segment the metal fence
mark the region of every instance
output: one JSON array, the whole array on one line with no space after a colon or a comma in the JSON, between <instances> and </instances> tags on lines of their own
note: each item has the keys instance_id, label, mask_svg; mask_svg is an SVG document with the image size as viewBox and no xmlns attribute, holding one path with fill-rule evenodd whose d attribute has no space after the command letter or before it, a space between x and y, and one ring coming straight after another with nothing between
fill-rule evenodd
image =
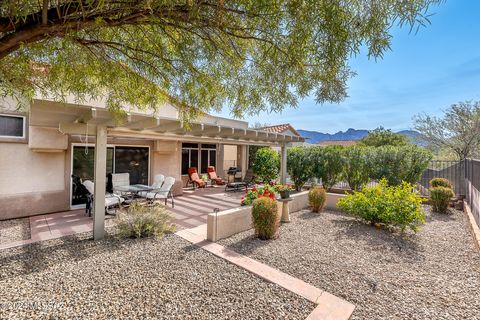
<instances>
[{"instance_id":1,"label":"metal fence","mask_svg":"<svg viewBox=\"0 0 480 320\"><path fill-rule=\"evenodd\" d=\"M429 195L428 191L430 180L434 178L445 178L449 180L452 184L454 192L458 195L465 195L465 161L451 161L435 160L430 162L428 168L424 172L418 182L418 184L421 194L427 196Z\"/></svg>"},{"instance_id":2,"label":"metal fence","mask_svg":"<svg viewBox=\"0 0 480 320\"><path fill-rule=\"evenodd\" d=\"M473 215L478 225L480 226L480 164L480 160L468 159L464 161L465 173L465 197L466 201L471 209Z\"/></svg>"}]
</instances>

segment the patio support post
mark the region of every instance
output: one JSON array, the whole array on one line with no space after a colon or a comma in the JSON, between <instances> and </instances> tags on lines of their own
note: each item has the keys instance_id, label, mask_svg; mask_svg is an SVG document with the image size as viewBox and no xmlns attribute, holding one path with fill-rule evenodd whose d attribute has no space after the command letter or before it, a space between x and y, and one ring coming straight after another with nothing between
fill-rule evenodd
<instances>
[{"instance_id":1,"label":"patio support post","mask_svg":"<svg viewBox=\"0 0 480 320\"><path fill-rule=\"evenodd\" d=\"M106 176L106 164L107 142L107 131L105 126L97 126L96 135L94 169L94 213L93 232L94 240L99 240L104 238L105 202Z\"/></svg>"},{"instance_id":2,"label":"patio support post","mask_svg":"<svg viewBox=\"0 0 480 320\"><path fill-rule=\"evenodd\" d=\"M287 172L287 148L286 144L282 144L281 147L281 156L280 175L280 183L282 184L286 184Z\"/></svg>"}]
</instances>

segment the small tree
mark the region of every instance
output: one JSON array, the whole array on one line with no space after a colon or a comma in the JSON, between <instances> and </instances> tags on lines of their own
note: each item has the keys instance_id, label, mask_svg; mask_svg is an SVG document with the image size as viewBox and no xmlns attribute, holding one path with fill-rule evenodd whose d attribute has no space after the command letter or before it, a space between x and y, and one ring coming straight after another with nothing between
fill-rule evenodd
<instances>
[{"instance_id":1,"label":"small tree","mask_svg":"<svg viewBox=\"0 0 480 320\"><path fill-rule=\"evenodd\" d=\"M451 150L460 160L477 155L480 147L480 101L474 102L470 101L460 102L449 107L444 113L443 117L430 116L425 114L414 116L414 129L421 133L425 141L437 148Z\"/></svg>"},{"instance_id":2,"label":"small tree","mask_svg":"<svg viewBox=\"0 0 480 320\"><path fill-rule=\"evenodd\" d=\"M339 146L329 146L325 147L313 147L311 151L312 153L313 171L312 169L313 174L317 179L321 179L323 187L328 191L338 182L342 174L344 163L344 159L342 156L343 147Z\"/></svg>"},{"instance_id":3,"label":"small tree","mask_svg":"<svg viewBox=\"0 0 480 320\"><path fill-rule=\"evenodd\" d=\"M256 177L261 181L265 183L269 183L273 180L277 179L279 172L280 160L278 152L269 147L264 147L257 150L254 162L252 166L253 171Z\"/></svg>"},{"instance_id":4,"label":"small tree","mask_svg":"<svg viewBox=\"0 0 480 320\"><path fill-rule=\"evenodd\" d=\"M370 158L370 166L372 170L371 178L379 180L385 178L389 185L400 185L403 181L414 184L419 180L423 171L427 168L432 156L428 150L414 145L410 145L401 147L386 146L375 148L375 149Z\"/></svg>"},{"instance_id":5,"label":"small tree","mask_svg":"<svg viewBox=\"0 0 480 320\"><path fill-rule=\"evenodd\" d=\"M293 181L295 185L297 191L300 191L306 182L311 178L313 174L312 161L311 153L309 149L304 147L294 147L288 149L287 158L287 169L290 177Z\"/></svg>"},{"instance_id":6,"label":"small tree","mask_svg":"<svg viewBox=\"0 0 480 320\"><path fill-rule=\"evenodd\" d=\"M409 144L409 140L406 136L392 132L390 129L386 129L382 127L380 127L368 132L368 135L360 140L360 144L366 146L378 147L387 145L396 146L403 146Z\"/></svg>"},{"instance_id":7,"label":"small tree","mask_svg":"<svg viewBox=\"0 0 480 320\"><path fill-rule=\"evenodd\" d=\"M374 152L372 148L359 146L350 146L352 147L345 148L343 152L344 158L344 165L343 176L348 183L350 188L353 190L361 190L370 180L371 171L369 158L371 157L371 153Z\"/></svg>"}]
</instances>

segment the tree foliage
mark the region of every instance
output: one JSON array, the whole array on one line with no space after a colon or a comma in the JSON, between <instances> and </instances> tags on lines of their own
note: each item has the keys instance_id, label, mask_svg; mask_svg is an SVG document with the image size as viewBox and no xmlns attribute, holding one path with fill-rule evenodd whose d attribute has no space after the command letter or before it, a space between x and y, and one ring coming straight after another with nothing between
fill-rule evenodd
<instances>
[{"instance_id":1,"label":"tree foliage","mask_svg":"<svg viewBox=\"0 0 480 320\"><path fill-rule=\"evenodd\" d=\"M425 141L438 148L452 150L459 160L478 155L480 145L480 101L467 101L451 105L448 109L444 111L443 117L437 117L424 114L415 116L414 121L414 128L423 135Z\"/></svg>"},{"instance_id":2,"label":"tree foliage","mask_svg":"<svg viewBox=\"0 0 480 320\"><path fill-rule=\"evenodd\" d=\"M328 191L338 182L339 182L343 172L344 166L344 159L342 155L343 147L339 146L335 146L331 146L321 147L315 147L311 148L312 155L313 167L312 172L314 177L321 179L323 187Z\"/></svg>"},{"instance_id":3,"label":"tree foliage","mask_svg":"<svg viewBox=\"0 0 480 320\"><path fill-rule=\"evenodd\" d=\"M406 136L392 132L390 129L386 129L382 127L380 127L368 132L370 133L366 136L360 140L360 144L365 146L378 147L387 145L396 146L403 146L409 144L409 140Z\"/></svg>"},{"instance_id":4,"label":"tree foliage","mask_svg":"<svg viewBox=\"0 0 480 320\"><path fill-rule=\"evenodd\" d=\"M372 148L359 146L352 146L344 149L344 165L343 176L345 180L349 185L352 190L361 190L371 179L371 164L370 160L373 152L374 152Z\"/></svg>"},{"instance_id":5,"label":"tree foliage","mask_svg":"<svg viewBox=\"0 0 480 320\"><path fill-rule=\"evenodd\" d=\"M120 110L124 104L155 108L165 103L176 104L183 117L190 117L228 105L235 116L264 110L278 111L287 105L295 106L298 100L312 94L318 102L340 101L345 97L347 80L353 73L348 63L350 57L366 47L369 57L379 58L390 46L392 24L406 25L412 28L428 23L427 9L443 0L354 0L343 1L293 0L272 1L258 0L217 1L211 0L125 0L113 1L91 0L5 0L0 2L0 95L12 95L21 101L38 93L60 101L72 94L79 102L92 98L105 98L110 110Z\"/></svg>"},{"instance_id":6,"label":"tree foliage","mask_svg":"<svg viewBox=\"0 0 480 320\"><path fill-rule=\"evenodd\" d=\"M307 181L312 178L313 166L312 157L312 153L309 148L301 147L296 147L288 148L287 153L287 167L288 173L295 185L296 190L300 191Z\"/></svg>"},{"instance_id":7,"label":"tree foliage","mask_svg":"<svg viewBox=\"0 0 480 320\"><path fill-rule=\"evenodd\" d=\"M278 178L280 163L280 158L278 152L274 150L270 147L264 147L257 150L254 162L252 166L253 171L256 178L258 178L261 182L268 183Z\"/></svg>"}]
</instances>

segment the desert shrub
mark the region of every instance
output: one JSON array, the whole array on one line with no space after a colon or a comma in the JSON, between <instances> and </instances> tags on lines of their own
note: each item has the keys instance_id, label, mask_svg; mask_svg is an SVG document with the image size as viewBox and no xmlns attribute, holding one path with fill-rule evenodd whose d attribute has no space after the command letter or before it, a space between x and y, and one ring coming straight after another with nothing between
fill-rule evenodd
<instances>
[{"instance_id":1,"label":"desert shrub","mask_svg":"<svg viewBox=\"0 0 480 320\"><path fill-rule=\"evenodd\" d=\"M352 190L361 190L371 179L370 157L374 149L369 147L355 146L351 146L343 150L344 162L343 177L347 182Z\"/></svg>"},{"instance_id":2,"label":"desert shrub","mask_svg":"<svg viewBox=\"0 0 480 320\"><path fill-rule=\"evenodd\" d=\"M268 185L264 185L264 186L256 188L256 187L252 188L252 189L247 191L245 195L241 199L241 204L242 206L251 205L254 201L255 200L261 197L268 197L274 199L275 199L275 196L278 192L274 186Z\"/></svg>"},{"instance_id":3,"label":"desert shrub","mask_svg":"<svg viewBox=\"0 0 480 320\"><path fill-rule=\"evenodd\" d=\"M407 227L416 233L419 226L425 222L425 214L422 209L422 202L424 201L420 195L414 191L414 185L404 182L397 186L389 186L386 179L382 179L376 186L370 187L365 187L360 191L356 191L339 200L337 207L345 212L372 224L382 224L386 226L400 229L403 233Z\"/></svg>"},{"instance_id":4,"label":"desert shrub","mask_svg":"<svg viewBox=\"0 0 480 320\"><path fill-rule=\"evenodd\" d=\"M430 185L432 188L439 187L451 188L452 186L449 180L444 178L434 178L430 180Z\"/></svg>"},{"instance_id":5,"label":"desert shrub","mask_svg":"<svg viewBox=\"0 0 480 320\"><path fill-rule=\"evenodd\" d=\"M152 236L161 236L165 233L173 232L175 230L175 226L171 222L172 218L168 210L163 206L159 204L149 205L143 204L139 202L132 202L128 208L121 211L117 214L116 221L116 227L118 236L124 238L138 238Z\"/></svg>"},{"instance_id":6,"label":"desert shrub","mask_svg":"<svg viewBox=\"0 0 480 320\"><path fill-rule=\"evenodd\" d=\"M260 181L265 183L269 183L273 180L277 179L279 172L280 162L280 158L278 152L269 147L263 147L256 151L255 159L252 167L255 177L259 179Z\"/></svg>"},{"instance_id":7,"label":"desert shrub","mask_svg":"<svg viewBox=\"0 0 480 320\"><path fill-rule=\"evenodd\" d=\"M300 191L304 185L312 176L312 159L311 154L309 148L303 147L293 147L288 149L287 154L287 167L288 173L295 185L296 190Z\"/></svg>"},{"instance_id":8,"label":"desert shrub","mask_svg":"<svg viewBox=\"0 0 480 320\"><path fill-rule=\"evenodd\" d=\"M430 196L432 203L433 211L436 212L442 213L446 213L450 202L450 200L454 195L454 193L451 188L442 186L437 186L429 189L430 195Z\"/></svg>"},{"instance_id":9,"label":"desert shrub","mask_svg":"<svg viewBox=\"0 0 480 320\"><path fill-rule=\"evenodd\" d=\"M400 185L403 181L414 184L419 180L422 174L426 169L433 155L426 149L413 145L407 145L405 146L384 146L375 148L371 154L370 160L371 174L371 178L378 180L385 178L388 182L389 185Z\"/></svg>"},{"instance_id":10,"label":"desert shrub","mask_svg":"<svg viewBox=\"0 0 480 320\"><path fill-rule=\"evenodd\" d=\"M342 173L344 165L344 159L342 156L343 147L339 146L328 146L324 147L311 147L312 159L312 172L314 177L321 179L323 187L327 190L329 190L340 180Z\"/></svg>"},{"instance_id":11,"label":"desert shrub","mask_svg":"<svg viewBox=\"0 0 480 320\"><path fill-rule=\"evenodd\" d=\"M323 208L325 206L326 200L326 192L324 188L320 187L314 187L309 191L308 196L309 204L312 209L312 212L320 212Z\"/></svg>"},{"instance_id":12,"label":"desert shrub","mask_svg":"<svg viewBox=\"0 0 480 320\"><path fill-rule=\"evenodd\" d=\"M252 219L256 235L261 239L265 240L277 238L278 234L278 230L280 221L277 211L277 201L269 197L261 197L253 201L252 212Z\"/></svg>"}]
</instances>

